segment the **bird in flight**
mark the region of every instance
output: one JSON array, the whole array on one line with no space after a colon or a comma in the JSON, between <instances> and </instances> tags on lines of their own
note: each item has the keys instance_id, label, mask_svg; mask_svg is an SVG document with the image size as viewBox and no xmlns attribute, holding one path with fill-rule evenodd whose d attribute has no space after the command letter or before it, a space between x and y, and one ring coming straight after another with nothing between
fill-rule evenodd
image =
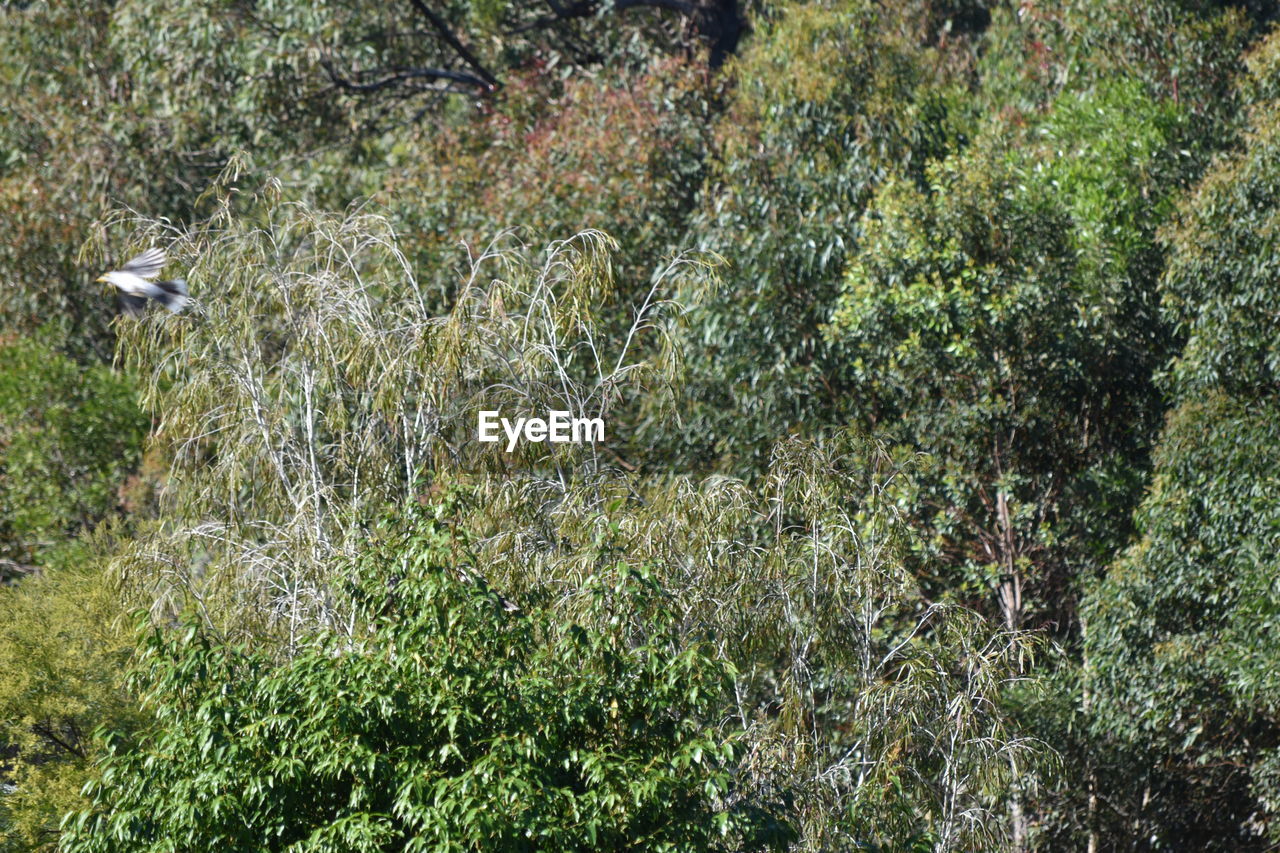
<instances>
[{"instance_id":1,"label":"bird in flight","mask_svg":"<svg viewBox=\"0 0 1280 853\"><path fill-rule=\"evenodd\" d=\"M121 303L126 313L135 316L143 314L148 299L155 299L172 313L178 313L189 301L187 285L184 279L176 279L169 281L153 281L168 260L164 249L150 248L125 263L121 270L107 272L98 278L97 282L111 284L119 290Z\"/></svg>"}]
</instances>

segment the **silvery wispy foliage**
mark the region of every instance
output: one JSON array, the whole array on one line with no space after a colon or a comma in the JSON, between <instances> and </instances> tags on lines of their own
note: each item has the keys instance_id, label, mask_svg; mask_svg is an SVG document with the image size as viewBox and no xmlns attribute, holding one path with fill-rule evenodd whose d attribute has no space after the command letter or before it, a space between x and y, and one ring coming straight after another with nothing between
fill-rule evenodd
<instances>
[{"instance_id":1,"label":"silvery wispy foliage","mask_svg":"<svg viewBox=\"0 0 1280 853\"><path fill-rule=\"evenodd\" d=\"M768 476L757 485L730 478L651 480L615 476L590 488L574 488L551 506L520 479L487 480L474 490L476 509L465 525L479 534L477 561L492 582L520 601L551 602L570 618L581 619L588 603L581 592L585 580L619 566L655 567L691 639L712 635L736 668L735 695L726 699L726 713L749 734L750 753L744 767L755 785L795 797L803 850L892 849L913 844L935 850L987 850L1007 846L1008 815L1034 772L1046 772L1053 760L1044 745L1022 734L1000 703L1009 691L1035 690L1030 673L1034 646L1028 634L999 630L965 608L928 600L904 566L910 531L894 505L892 481L909 475L916 460L893 460L882 447L853 434L836 434L819 441L786 439L776 444ZM642 619L631 627L641 642L647 633Z\"/></svg>"},{"instance_id":2,"label":"silvery wispy foliage","mask_svg":"<svg viewBox=\"0 0 1280 853\"><path fill-rule=\"evenodd\" d=\"M144 587L158 614L183 602L200 608L214 624L231 611L244 628L286 629L291 642L310 624L336 624L346 617L333 606L335 556L352 553L372 517L411 497L434 470L497 469L516 463L550 488L562 488L571 471L595 471L603 464L597 447L530 443L509 456L476 440L476 414L481 407L530 416L556 409L606 418L638 382L668 387L680 368L677 353L664 343L680 308L661 296L671 278L705 275L707 264L676 257L658 276L646 301L627 308L633 321L622 340L601 341L598 317L611 298L610 237L591 231L533 253L511 239L473 254L449 306L417 278L384 218L365 210L333 215L279 200L271 186L250 202L226 192L216 215L185 230L124 215L109 227L140 245L163 243L189 280L195 305L186 316L121 320L121 357L142 370L142 401L157 420L156 437L173 459L164 503L164 529L138 543L119 564L126 580Z\"/></svg>"}]
</instances>

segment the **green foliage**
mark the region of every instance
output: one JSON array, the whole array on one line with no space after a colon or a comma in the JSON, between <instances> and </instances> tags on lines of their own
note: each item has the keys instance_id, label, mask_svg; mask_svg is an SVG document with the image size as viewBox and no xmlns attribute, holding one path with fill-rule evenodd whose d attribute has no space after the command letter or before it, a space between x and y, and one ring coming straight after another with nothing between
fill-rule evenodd
<instances>
[{"instance_id":1,"label":"green foliage","mask_svg":"<svg viewBox=\"0 0 1280 853\"><path fill-rule=\"evenodd\" d=\"M102 724L127 731L140 717L134 697L124 688L123 670L133 647L127 625L121 626L122 607L115 585L110 582L94 552L101 546L87 542L72 550L64 545L61 564L48 566L13 586L0 586L0 742L13 750L11 770L2 779L15 787L10 793L0 794L0 851L52 851L57 845L57 830L62 814L87 805L79 794L96 751L91 735Z\"/></svg>"},{"instance_id":2,"label":"green foliage","mask_svg":"<svg viewBox=\"0 0 1280 853\"><path fill-rule=\"evenodd\" d=\"M414 77L420 71L485 77L448 43L447 30L479 64L523 87L516 68L528 63L544 69L537 124L547 124L564 78L556 63L589 61L565 47L589 36L600 51L596 59L648 59L682 43L678 15L590 15L548 28L519 29L538 16L525 7L482 9L493 4L450 3L433 24L428 3L378 8L338 0L322 3L94 3L75 7L45 1L0 6L0 86L13 95L0 110L0 208L9 227L0 250L0 268L13 284L0 297L0 326L27 331L53 321L78 358L110 356L112 303L93 287L77 251L95 219L112 207L124 206L146 216L187 222L200 215L200 193L234 156L244 153L265 174L280 176L295 189L337 209L388 184L388 159L417 164L435 157L434 135L477 117L475 98L493 99L483 79L450 93L449 78ZM614 108L642 133L639 147L627 135L612 144L642 167L622 174L661 181L642 165L665 150L665 140L653 141L640 112L629 112L619 91ZM676 207L688 206L697 176L682 168L673 184ZM430 233L450 229L445 244L457 242L452 213L424 223ZM582 230L580 210L556 218L557 236ZM466 151L450 152L451 172L465 167ZM508 223L510 219L485 226L482 243ZM545 182L545 176L528 184L527 196ZM591 117L603 141L609 132ZM518 210L538 207L531 197Z\"/></svg>"},{"instance_id":3,"label":"green foliage","mask_svg":"<svg viewBox=\"0 0 1280 853\"><path fill-rule=\"evenodd\" d=\"M900 483L899 496L925 535L918 569L930 590L978 605L992 596L1011 625L1028 618L1052 628L1073 645L1077 598L1129 535L1128 515L1140 493L1165 401L1154 377L1176 351L1178 327L1160 307L1166 251L1155 235L1170 217L1177 188L1193 181L1216 148L1230 142L1236 96L1231 87L1248 29L1239 15L1191 5L1149 4L1136 10L1087 2L994 9L973 98L986 115L969 148L927 168L928 187L906 174L881 189L863 221L864 243L852 261L830 332L845 348L857 419L934 456L934 466ZM1025 844L1077 847L1123 838L1178 837L1178 831L1126 824L1099 802L1134 802L1121 792L1143 791L1155 753L1142 754L1088 726L1095 708L1090 677L1060 656L1046 690L1057 700L1013 703L1022 724L1059 747L1067 758L1061 786L1049 785L1026 802L1034 812Z\"/></svg>"},{"instance_id":4,"label":"green foliage","mask_svg":"<svg viewBox=\"0 0 1280 853\"><path fill-rule=\"evenodd\" d=\"M1221 4L1199 0L1158 0L1129 7L1100 0L1064 0L1050 4L991 6L992 20L979 65L982 98L991 112L1029 119L1065 92L1084 92L1118 78L1139 81L1147 95L1159 101L1170 100L1187 105L1200 135L1210 138L1220 132L1220 123L1233 121L1235 76L1242 70L1241 54L1256 27L1239 8L1223 9ZM1264 22L1272 12L1265 0L1252 10L1256 19Z\"/></svg>"},{"instance_id":5,"label":"green foliage","mask_svg":"<svg viewBox=\"0 0 1280 853\"><path fill-rule=\"evenodd\" d=\"M435 316L387 221L367 213L340 218L273 202L268 193L254 209L262 219L252 228L228 214L186 232L174 246L203 297L191 315L149 317L121 324L129 356L145 369L144 395L175 452L165 531L123 551L116 563L158 615L192 607L206 628L253 640L280 656L305 655L316 629L327 626L358 639L358 615L341 591L351 579L351 562L368 547L363 524L381 508L410 496L456 484L470 496L458 515L477 538L475 564L512 599L596 632L618 629L580 590L584 579L610 574L619 564L649 572L671 593L682 648L697 648L708 629L740 672L733 703L752 759L741 771L742 785L765 796L793 791L805 849L932 838L953 849L981 849L1005 833L998 817L1010 779L1045 760L1041 750L1008 724L999 702L1030 650L1026 636L991 630L965 609L926 604L899 559L901 529L882 495L895 463L857 442L781 445L765 496L736 481L669 481L611 470L608 448L527 444L510 455L475 443L475 411L481 405L521 412L559 408L617 416L639 401L659 413L682 404L676 335L683 317L667 290L706 280L702 266L671 265L642 305L629 310L613 290L610 241L590 232L537 255L518 249L479 258L449 315ZM633 321L635 334L618 335L608 307L616 299ZM638 610L625 620L638 637L647 634L650 619Z\"/></svg>"},{"instance_id":6,"label":"green foliage","mask_svg":"<svg viewBox=\"0 0 1280 853\"><path fill-rule=\"evenodd\" d=\"M0 331L30 333L41 327L53 327L78 357L110 357L110 310L103 310L102 293L77 263L76 251L89 224L110 202L139 203L139 182L128 173L147 174L153 165L135 145L115 145L110 141L115 134L134 143L129 122L108 120L119 85L113 55L105 41L109 7L95 2L83 6L6 3L0 7L0 86L9 94L0 110L0 212L6 224L4 241L0 241L0 271L6 283L0 294ZM96 56L94 73L85 73L82 56Z\"/></svg>"},{"instance_id":7,"label":"green foliage","mask_svg":"<svg viewBox=\"0 0 1280 853\"><path fill-rule=\"evenodd\" d=\"M157 723L135 742L113 740L91 787L94 809L70 820L64 851L224 848L235 850L653 850L782 849L790 833L781 812L742 800L734 794L739 735L713 725L731 674L706 644L682 642L660 590L642 575L623 570L605 574L586 585L591 626L561 622L545 611L507 613L483 584L463 584L469 570L440 545L440 528L421 523L364 554L354 592L362 602L355 633L320 637L284 663L242 647L229 647L195 624L172 637L157 631L148 638L141 677ZM643 617L643 632L625 628L634 616Z\"/></svg>"},{"instance_id":8,"label":"green foliage","mask_svg":"<svg viewBox=\"0 0 1280 853\"><path fill-rule=\"evenodd\" d=\"M139 2L37 3L0 3L0 274L0 558L43 568L0 594L0 747L18 758L0 814L9 847L51 846L92 754L82 734L99 723L122 729L74 843L82 849L241 847L315 849L397 849L423 820L465 826L453 846L614 848L652 828L681 849L769 845L793 831L796 850L1251 847L1274 843L1280 775L1275 701L1273 492L1275 199L1280 193L1276 37L1245 53L1274 6L1163 0L1132 7L1092 0L987 5L983 0L571 3ZM168 247L196 297L188 312L112 320L112 297L87 282L147 245ZM474 441L478 408L520 416L558 409L607 417L607 440L598 446L526 445L509 454ZM110 626L126 600L151 613L146 687L160 718L142 735L119 673L129 645ZM372 520L417 499L475 535L464 547L427 523L371 543ZM122 490L148 424L131 403L133 375L155 429L144 471ZM1063 647L1039 661L1024 626L1045 627ZM423 710L438 700L458 711L453 732ZM120 504L132 517L84 537ZM1131 512L1149 484L1134 547ZM505 820L547 835L515 840ZM124 376L102 368L116 342Z\"/></svg>"},{"instance_id":9,"label":"green foliage","mask_svg":"<svg viewBox=\"0 0 1280 853\"><path fill-rule=\"evenodd\" d=\"M1280 187L1280 171L1275 160L1280 147L1280 110L1273 99L1256 105L1239 154L1216 164L1186 203L1166 236L1177 252L1165 281L1163 309L1188 340L1169 377L1176 394L1184 400L1216 387L1242 399L1272 393L1277 374L1273 317L1279 297L1270 283L1273 279L1278 221L1274 195ZM1274 72L1266 75L1265 55L1276 51L1274 38L1259 53L1260 75L1252 87L1265 91L1276 79Z\"/></svg>"},{"instance_id":10,"label":"green foliage","mask_svg":"<svg viewBox=\"0 0 1280 853\"><path fill-rule=\"evenodd\" d=\"M476 441L478 409L502 410L508 417L542 415L553 410L623 418L642 390L651 408L670 407L682 364L671 340L684 312L668 293L709 279L705 262L677 257L657 272L651 291L633 302L617 292L612 265L613 242L600 232L587 232L537 253L521 247L479 255L459 283L452 311L439 314L431 284L416 277L388 220L367 211L338 217L280 201L270 186L253 206L256 224L226 210L175 239L171 250L185 267L200 304L182 315L126 319L121 325L122 346L142 373L142 404L156 415L174 466L163 532L123 549L118 567L161 613L179 610L192 594L222 628L289 632L335 618L329 593L334 555L354 553L369 518L414 496L417 480L431 471L464 470L555 486L606 466L605 446L525 443L516 453ZM147 223L136 241L163 230L162 223ZM630 319L620 331L613 311Z\"/></svg>"},{"instance_id":11,"label":"green foliage","mask_svg":"<svg viewBox=\"0 0 1280 853\"><path fill-rule=\"evenodd\" d=\"M347 3L271 3L252 8L233 2L180 2L160 5L142 2L123 2L112 8L109 39L131 81L126 104L170 130L176 150L190 153L204 148L216 158L249 146L265 144L268 151L279 151L282 134L307 135L298 141L303 149L351 133L350 123L341 108L341 97L323 97L323 77L317 63L344 33L354 39L368 38L371 29L387 25L385 16L374 14L358 20Z\"/></svg>"},{"instance_id":12,"label":"green foliage","mask_svg":"<svg viewBox=\"0 0 1280 853\"><path fill-rule=\"evenodd\" d=\"M118 507L121 483L137 464L148 421L137 408L131 379L104 366L81 367L52 347L45 335L0 342L0 556L22 562L38 561L81 531L92 527Z\"/></svg>"},{"instance_id":13,"label":"green foliage","mask_svg":"<svg viewBox=\"0 0 1280 853\"><path fill-rule=\"evenodd\" d=\"M1012 785L1026 773L1051 774L1052 756L1005 715L1003 696L1012 689L1036 690L1020 673L1034 658L1035 645L1027 635L996 630L969 610L926 600L901 559L911 535L895 511L889 486L907 473L874 444L848 434L817 442L791 440L778 444L767 479L758 486L720 477L697 484L683 477L665 485L615 476L575 484L549 509L542 489L517 479L474 482L464 524L478 534L478 561L490 582L518 601L554 600L575 619L589 618L566 588L619 562L651 569L678 606L690 642L709 625L741 675L735 685L733 713L747 728L755 785L794 792L803 850L890 848L919 844L954 850L994 849L1009 841L1003 814Z\"/></svg>"},{"instance_id":14,"label":"green foliage","mask_svg":"<svg viewBox=\"0 0 1280 853\"><path fill-rule=\"evenodd\" d=\"M829 333L845 347L848 374L860 392L851 404L863 423L888 430L899 440L935 455L937 466L903 493L927 531L932 556L963 570L970 595L995 588L1004 618L1013 626L1050 600L1069 607L1070 574L1080 563L1101 562L1123 540L1126 511L1140 485L1146 449L1158 423L1159 398L1148 378L1170 347L1157 313L1155 288L1161 257L1154 237L1171 183L1180 177L1185 160L1169 148L1182 114L1147 99L1136 86L1115 85L1088 97L1066 95L1019 149L1004 150L1007 127L991 127L968 151L929 166L927 190L906 179L893 179L879 192L862 224L865 240L853 261ZM1069 623L1069 609L1039 614ZM955 578L944 575L939 583L962 592Z\"/></svg>"},{"instance_id":15,"label":"green foliage","mask_svg":"<svg viewBox=\"0 0 1280 853\"><path fill-rule=\"evenodd\" d=\"M542 65L509 76L506 86L489 101L478 120L444 129L425 124L401 135L391 148L383 182L375 197L394 224L401 246L422 280L428 299L441 306L452 305L473 260L494 244L506 247L521 242L533 246L586 229L602 228L618 243L609 265L616 297L592 312L601 334L623 339L654 283L666 276L671 258L689 244L686 232L703 184L707 155L724 87L694 63L667 61L650 65L644 73L608 72L566 79L557 69ZM668 467L665 451L673 441L665 416L665 394L629 410L614 410L611 445L620 458L649 467ZM695 304L703 285L697 281L681 298ZM639 340L636 354L655 355L648 341Z\"/></svg>"},{"instance_id":16,"label":"green foliage","mask_svg":"<svg viewBox=\"0 0 1280 853\"><path fill-rule=\"evenodd\" d=\"M856 243L858 218L880 179L898 164L911 171L953 144L963 100L952 95L935 70L943 59L919 45L916 35L900 18L872 3L852 1L795 5L760 29L747 52L731 66L736 85L717 134L713 168L691 239L730 260L720 298L699 307L688 343L693 359L695 406L688 414L689 432L701 436L684 451L696 461L718 460L720 465L738 473L761 469L774 440L814 418L836 421L844 398L832 367L837 358L816 329L828 316L846 256Z\"/></svg>"},{"instance_id":17,"label":"green foliage","mask_svg":"<svg viewBox=\"0 0 1280 853\"><path fill-rule=\"evenodd\" d=\"M192 1L160 5L125 1L111 11L110 39L130 77L129 104L166 126L179 153L217 168L236 152L249 151L274 175L284 176L334 207L371 192L386 176L386 158L428 163L438 133L474 134L511 89L517 101L530 78L541 79L539 121L551 120L558 91L575 66L603 64L633 72L694 41L689 27L680 32L680 14L623 16L589 4L548 16L525 5L488 2L406 3L372 7L349 0L258 4ZM456 162L444 165L465 167L466 152L456 152ZM502 223L490 223L486 240ZM561 230L576 232L583 227L574 223Z\"/></svg>"},{"instance_id":18,"label":"green foliage","mask_svg":"<svg viewBox=\"0 0 1280 853\"><path fill-rule=\"evenodd\" d=\"M1280 837L1277 748L1280 744L1280 684L1275 677L1280 650L1275 641L1280 604L1275 586L1278 520L1273 488L1279 473L1274 462L1280 401L1275 390L1274 327L1275 186L1280 108L1266 95L1274 88L1274 36L1252 58L1253 77L1241 85L1246 97L1258 99L1240 151L1217 162L1185 202L1165 236L1173 252L1164 280L1164 309L1187 341L1166 379L1178 406L1169 417L1156 457L1156 477L1139 516L1143 536L1090 596L1085 673L1098 697L1091 729L1125 771L1125 788L1106 792L1115 812L1104 815L1121 832L1162 844L1190 844L1208 849L1265 849Z\"/></svg>"},{"instance_id":19,"label":"green foliage","mask_svg":"<svg viewBox=\"0 0 1280 853\"><path fill-rule=\"evenodd\" d=\"M1088 601L1087 670L1099 698L1092 724L1099 739L1121 744L1124 787L1113 787L1104 767L1109 807L1104 816L1118 834L1210 849L1263 849L1276 838L1276 751L1280 744L1280 681L1277 676L1280 601L1275 588L1280 521L1271 489L1279 475L1272 450L1279 439L1276 404L1236 401L1217 393L1179 408L1168 424L1157 459L1157 475L1140 517L1144 538L1114 568Z\"/></svg>"},{"instance_id":20,"label":"green foliage","mask_svg":"<svg viewBox=\"0 0 1280 853\"><path fill-rule=\"evenodd\" d=\"M15 580L0 570L0 599L0 745L13 764L2 780L16 789L0 797L0 850L52 850L60 815L81 804L79 791L92 750L89 734L101 723L127 727L136 716L135 705L122 686L121 668L131 645L115 628L122 602L103 569L106 534L89 536L118 511L126 479L136 467L148 421L137 408L132 380L100 364L83 368L51 346L52 330L0 343L0 561L25 568Z\"/></svg>"},{"instance_id":21,"label":"green foliage","mask_svg":"<svg viewBox=\"0 0 1280 853\"><path fill-rule=\"evenodd\" d=\"M1057 195L1072 223L1071 237L1077 254L1083 286L1096 296L1097 306L1091 306L1096 314L1138 312L1130 321L1137 332L1160 328L1151 315L1155 308L1150 286L1163 269L1163 254L1152 237L1173 211L1175 188L1186 185L1203 163L1203 158L1179 146L1191 143L1191 111L1175 102L1150 98L1139 81L1120 79L1102 83L1089 92L1063 94L1029 134L1027 159L1031 162L1042 193ZM1160 346L1154 333L1150 346Z\"/></svg>"}]
</instances>

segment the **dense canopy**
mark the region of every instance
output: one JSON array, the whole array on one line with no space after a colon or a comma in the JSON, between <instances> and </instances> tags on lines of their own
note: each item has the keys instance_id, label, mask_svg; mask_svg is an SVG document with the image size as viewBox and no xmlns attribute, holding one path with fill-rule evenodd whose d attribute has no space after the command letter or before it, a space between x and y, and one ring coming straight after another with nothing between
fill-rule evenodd
<instances>
[{"instance_id":1,"label":"dense canopy","mask_svg":"<svg viewBox=\"0 0 1280 853\"><path fill-rule=\"evenodd\" d=\"M616 0L213 1L0 0L0 728L0 851L985 850L1274 850L1280 834L1280 37L1271 0L1035 0ZM603 424L603 441L545 440L556 412ZM523 439L481 441L481 411L521 422ZM133 270L147 294L99 275Z\"/></svg>"}]
</instances>

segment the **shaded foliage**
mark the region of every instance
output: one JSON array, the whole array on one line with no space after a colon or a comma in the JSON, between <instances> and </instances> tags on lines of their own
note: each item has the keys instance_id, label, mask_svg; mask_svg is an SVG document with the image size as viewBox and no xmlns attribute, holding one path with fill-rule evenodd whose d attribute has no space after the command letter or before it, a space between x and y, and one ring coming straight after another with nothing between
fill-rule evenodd
<instances>
[{"instance_id":1,"label":"shaded foliage","mask_svg":"<svg viewBox=\"0 0 1280 853\"><path fill-rule=\"evenodd\" d=\"M1215 395L1179 408L1163 434L1154 485L1140 515L1144 538L1114 567L1089 600L1085 674L1097 696L1091 726L1102 742L1119 741L1118 754L1100 769L1103 801L1100 819L1110 837L1150 839L1161 845L1187 844L1203 849L1267 849L1274 840L1280 722L1275 664L1278 603L1275 585L1276 503L1268 493L1277 476L1270 449L1277 439L1275 405L1258 406Z\"/></svg>"},{"instance_id":2,"label":"shaded foliage","mask_svg":"<svg viewBox=\"0 0 1280 853\"><path fill-rule=\"evenodd\" d=\"M457 273L499 233L510 228L524 241L539 243L588 229L606 230L619 244L614 273L628 300L641 297L668 256L683 248L683 235L702 180L705 153L716 113L715 86L702 69L668 61L632 76L606 72L597 76L561 81L553 69L544 67L513 78L477 121L444 130L422 126L405 135L391 150L382 186L375 196L395 221L406 251L424 274L434 276L444 305L456 295ZM616 325L625 325L630 319L620 312Z\"/></svg>"},{"instance_id":3,"label":"shaded foliage","mask_svg":"<svg viewBox=\"0 0 1280 853\"><path fill-rule=\"evenodd\" d=\"M118 508L120 483L137 463L149 421L138 408L129 379L101 366L84 369L49 345L48 334L0 343L0 556L21 563L37 562L80 532L91 528Z\"/></svg>"},{"instance_id":4,"label":"shaded foliage","mask_svg":"<svg viewBox=\"0 0 1280 853\"><path fill-rule=\"evenodd\" d=\"M1186 200L1165 236L1174 252L1164 280L1164 311L1187 341L1165 379L1177 404L1162 434L1153 485L1139 515L1143 538L1118 562L1090 599L1085 671L1098 695L1094 732L1114 744L1145 795L1137 799L1132 788L1108 791L1108 817L1117 834L1223 849L1266 849L1279 838L1276 820L1280 735L1275 674L1276 555L1275 448L1277 404L1273 360L1274 240L1277 106L1272 94L1277 40L1272 36L1250 57L1251 77L1241 85L1244 96L1255 100L1240 151L1220 159Z\"/></svg>"}]
</instances>

